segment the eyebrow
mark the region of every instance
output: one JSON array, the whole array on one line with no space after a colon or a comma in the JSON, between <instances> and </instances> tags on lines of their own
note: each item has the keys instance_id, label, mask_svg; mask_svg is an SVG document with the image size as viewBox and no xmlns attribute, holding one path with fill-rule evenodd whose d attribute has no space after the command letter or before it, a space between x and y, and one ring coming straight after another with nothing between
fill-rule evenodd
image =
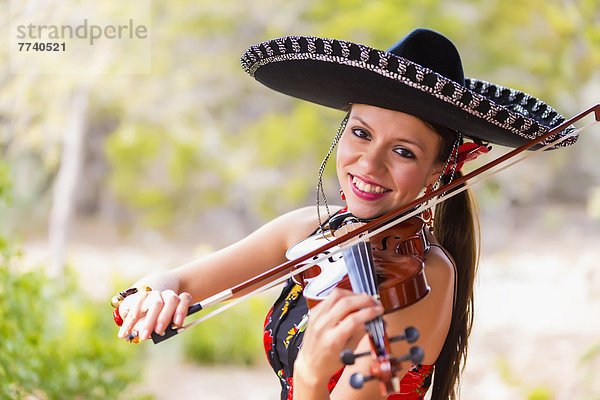
<instances>
[{"instance_id":1,"label":"eyebrow","mask_svg":"<svg viewBox=\"0 0 600 400\"><path fill-rule=\"evenodd\" d=\"M395 141L411 144L417 147L423 152L425 152L422 146L418 141L405 138L396 138ZM355 115L350 118L356 120L362 124L371 131L375 130L363 119L359 116Z\"/></svg>"}]
</instances>

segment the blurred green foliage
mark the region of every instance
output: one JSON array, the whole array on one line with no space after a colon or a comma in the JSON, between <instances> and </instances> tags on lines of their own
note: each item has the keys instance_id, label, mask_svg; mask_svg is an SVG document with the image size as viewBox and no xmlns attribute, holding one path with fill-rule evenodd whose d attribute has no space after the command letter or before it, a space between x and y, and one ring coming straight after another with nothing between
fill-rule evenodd
<instances>
[{"instance_id":1,"label":"blurred green foliage","mask_svg":"<svg viewBox=\"0 0 600 400\"><path fill-rule=\"evenodd\" d=\"M0 220L4 220L7 212L7 206L12 205L12 181L10 175L10 164L5 160L0 159ZM6 231L6 227L0 223L0 265L8 265L11 259L19 255L19 251L18 247L8 240L8 235Z\"/></svg>"},{"instance_id":2,"label":"blurred green foliage","mask_svg":"<svg viewBox=\"0 0 600 400\"><path fill-rule=\"evenodd\" d=\"M554 391L550 388L546 386L540 386L532 389L528 392L527 397L528 400L551 400L555 398Z\"/></svg>"},{"instance_id":3,"label":"blurred green foliage","mask_svg":"<svg viewBox=\"0 0 600 400\"><path fill-rule=\"evenodd\" d=\"M129 346L116 338L114 324L110 315L112 309L106 304L93 303L77 287L73 273L68 273L63 283L48 279L41 269L21 273L18 267L20 252L16 243L0 231L0 336L0 399L23 399L27 398L48 399L96 399L117 398L138 376L139 355ZM0 162L0 201L4 201L10 192L11 180L3 178L2 165Z\"/></svg>"},{"instance_id":4,"label":"blurred green foliage","mask_svg":"<svg viewBox=\"0 0 600 400\"><path fill-rule=\"evenodd\" d=\"M600 399L600 381L598 378L598 369L600 366L600 342L599 342L589 348L581 357L582 375L581 373L582 386L589 395L588 398L593 399Z\"/></svg>"},{"instance_id":5,"label":"blurred green foliage","mask_svg":"<svg viewBox=\"0 0 600 400\"><path fill-rule=\"evenodd\" d=\"M116 338L109 305L93 303L77 290L73 282L62 289L38 270L25 273L14 272L5 265L0 265L0 362L0 399L36 398L45 399L73 398L97 399L116 398L125 391L127 385L135 381L139 375L139 357L129 345Z\"/></svg>"},{"instance_id":6,"label":"blurred green foliage","mask_svg":"<svg viewBox=\"0 0 600 400\"><path fill-rule=\"evenodd\" d=\"M252 216L257 223L294 207L313 203L317 169L344 113L297 101L264 88L240 69L238 59L247 46L276 36L302 34L342 38L386 49L418 25L437 29L451 38L460 50L467 75L522 89L555 105L567 117L598 101L596 90L600 77L600 4L596 1L537 0L526 2L497 0L409 1L303 0L287 2L224 0L220 2L177 0L177 2L152 1L152 73L135 75L73 75L47 80L43 74L10 74L5 63L0 70L0 145L18 177L33 166L47 175L19 184L15 196L17 208L26 208L18 216L27 215L33 209L40 216L59 162L60 138L72 115L70 101L75 90L83 88L89 92L87 143L78 209L107 217L119 209L132 218L114 218L152 227L192 227L215 206ZM596 185L600 178L595 164L599 143L587 141L585 145L549 154L531 168L532 172L509 172L487 184L499 187L503 196L484 196L483 201L538 203L542 197L586 202L588 193L580 188ZM326 170L326 187L332 193L338 192L333 167ZM107 6L97 10L110 16L116 8ZM516 174L523 180L523 185L512 185ZM41 4L37 12L48 11Z\"/></svg>"},{"instance_id":7,"label":"blurred green foliage","mask_svg":"<svg viewBox=\"0 0 600 400\"><path fill-rule=\"evenodd\" d=\"M264 299L255 297L232 307L225 312L214 317L196 326L184 334L183 352L187 360L203 364L231 364L254 365L265 358L262 342L263 333L262 324L271 302Z\"/></svg>"},{"instance_id":8,"label":"blurred green foliage","mask_svg":"<svg viewBox=\"0 0 600 400\"><path fill-rule=\"evenodd\" d=\"M9 71L9 53L0 51L0 301L0 389L3 397L94 398L115 397L132 378L137 358L130 347L115 339L108 306L91 303L72 285L62 289L39 272L17 273L19 251L6 231L11 223L22 228L46 216L53 181L59 166L62 136L73 118L71 102L75 91L84 89L89 94L84 162L80 185L79 209L99 218L157 228L177 226L190 227L217 206L260 221L302 204L313 204L318 164L325 154L344 113L305 103L266 89L245 74L239 66L239 57L249 45L278 36L297 34L342 38L385 49L420 25L441 31L453 40L461 52L466 75L525 90L550 102L567 117L598 101L597 89L600 81L600 3L596 0L534 0L530 1L484 0L363 1L357 0L238 1L182 0L153 0L152 5L152 73L78 75L16 74ZM516 202L540 204L549 198L587 203L589 215L600 216L598 153L600 142L586 141L581 146L541 156L531 169L516 168L486 183L480 201L507 213ZM186 333L185 345L188 358L205 362L236 362L251 364L262 355L260 326L255 322L262 319L268 306L253 300ZM337 188L333 158L326 172L326 189L335 194ZM27 12L54 15L53 2L37 4ZM126 3L98 2L112 5L99 13L127 12ZM533 388L530 396L551 396L545 388ZM8 26L8 13L0 13L0 27ZM503 374L509 383L512 379L506 363ZM66 9L59 10L68 19L77 19ZM125 66L133 53L117 60Z\"/></svg>"},{"instance_id":9,"label":"blurred green foliage","mask_svg":"<svg viewBox=\"0 0 600 400\"><path fill-rule=\"evenodd\" d=\"M500 357L496 360L495 367L501 378L508 386L516 387L523 394L523 398L530 400L550 400L555 398L555 392L553 388L543 384L541 385L536 385L523 379L514 371L513 367L508 359L504 357Z\"/></svg>"}]
</instances>

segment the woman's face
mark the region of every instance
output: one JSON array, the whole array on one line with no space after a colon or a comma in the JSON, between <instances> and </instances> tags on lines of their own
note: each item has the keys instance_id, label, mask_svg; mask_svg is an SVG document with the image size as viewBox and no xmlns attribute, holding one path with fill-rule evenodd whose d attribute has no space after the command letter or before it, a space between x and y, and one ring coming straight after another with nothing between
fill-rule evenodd
<instances>
[{"instance_id":1,"label":"woman's face","mask_svg":"<svg viewBox=\"0 0 600 400\"><path fill-rule=\"evenodd\" d=\"M349 210L359 218L374 218L406 204L417 198L423 189L437 180L443 167L438 161L438 157L442 140L440 135L421 120L408 114L366 105L356 104L352 106L348 122L338 145L336 166L339 181L344 192Z\"/></svg>"}]
</instances>

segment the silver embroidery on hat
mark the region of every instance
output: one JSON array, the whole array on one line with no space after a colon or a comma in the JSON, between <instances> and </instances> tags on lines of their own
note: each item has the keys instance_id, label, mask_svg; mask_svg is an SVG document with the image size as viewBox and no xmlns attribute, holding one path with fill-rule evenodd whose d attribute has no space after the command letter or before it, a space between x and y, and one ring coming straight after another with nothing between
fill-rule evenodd
<instances>
[{"instance_id":1,"label":"silver embroidery on hat","mask_svg":"<svg viewBox=\"0 0 600 400\"><path fill-rule=\"evenodd\" d=\"M292 36L274 40L281 55L275 55L271 47L273 41L262 43L268 55L267 57L259 46L251 46L241 58L241 65L246 72L253 76L258 68L271 63L293 60L314 60L352 66L368 70L422 91L429 92L434 96L467 112L526 139L533 139L544 134L551 128L557 126L565 120L558 112L540 100L523 92L471 78L465 78L465 87L430 70L403 58L359 44L360 60L348 60L350 53L350 43L338 40L342 53L342 57L333 55L332 39L320 39L313 37L304 37L308 44L308 52L302 52L299 42L301 37ZM541 118L546 119L551 113L555 114L548 128L531 118L533 113L539 112L542 107L546 107ZM406 76L407 65L414 65L418 82L414 82ZM423 84L424 75L434 73L436 81L433 87ZM379 66L368 63L371 51L376 51L379 59ZM390 57L395 57L398 63L397 72L388 71ZM500 98L508 90L508 104L498 104L494 101ZM489 104L489 108L485 113L476 109L485 99ZM316 40L322 40L325 54L317 54ZM447 84L451 84L454 90L449 97L441 91ZM468 89L472 97L467 106L461 100ZM503 111L507 111L507 118L501 122L494 117ZM557 145L562 147L574 143L577 138L570 138ZM284 40L290 40L294 53L290 53L284 44ZM575 127L567 127L560 134L566 135L573 131ZM519 127L514 125L518 119L523 120Z\"/></svg>"},{"instance_id":2,"label":"silver embroidery on hat","mask_svg":"<svg viewBox=\"0 0 600 400\"><path fill-rule=\"evenodd\" d=\"M382 56L380 54L379 60L379 64L380 68L385 69L387 69L388 65L388 62L389 56L387 53Z\"/></svg>"}]
</instances>

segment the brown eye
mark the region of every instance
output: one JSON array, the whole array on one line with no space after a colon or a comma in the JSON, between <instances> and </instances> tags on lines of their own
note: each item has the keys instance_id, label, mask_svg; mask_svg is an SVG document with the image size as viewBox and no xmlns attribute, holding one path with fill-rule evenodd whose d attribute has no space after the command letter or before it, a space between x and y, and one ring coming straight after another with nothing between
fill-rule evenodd
<instances>
[{"instance_id":1,"label":"brown eye","mask_svg":"<svg viewBox=\"0 0 600 400\"><path fill-rule=\"evenodd\" d=\"M352 128L352 133L356 136L362 139L366 140L370 140L370 136L369 132L361 128Z\"/></svg>"},{"instance_id":2,"label":"brown eye","mask_svg":"<svg viewBox=\"0 0 600 400\"><path fill-rule=\"evenodd\" d=\"M394 151L395 152L403 158L414 159L415 157L414 153L408 149L404 147L397 147L399 148L395 148Z\"/></svg>"}]
</instances>

